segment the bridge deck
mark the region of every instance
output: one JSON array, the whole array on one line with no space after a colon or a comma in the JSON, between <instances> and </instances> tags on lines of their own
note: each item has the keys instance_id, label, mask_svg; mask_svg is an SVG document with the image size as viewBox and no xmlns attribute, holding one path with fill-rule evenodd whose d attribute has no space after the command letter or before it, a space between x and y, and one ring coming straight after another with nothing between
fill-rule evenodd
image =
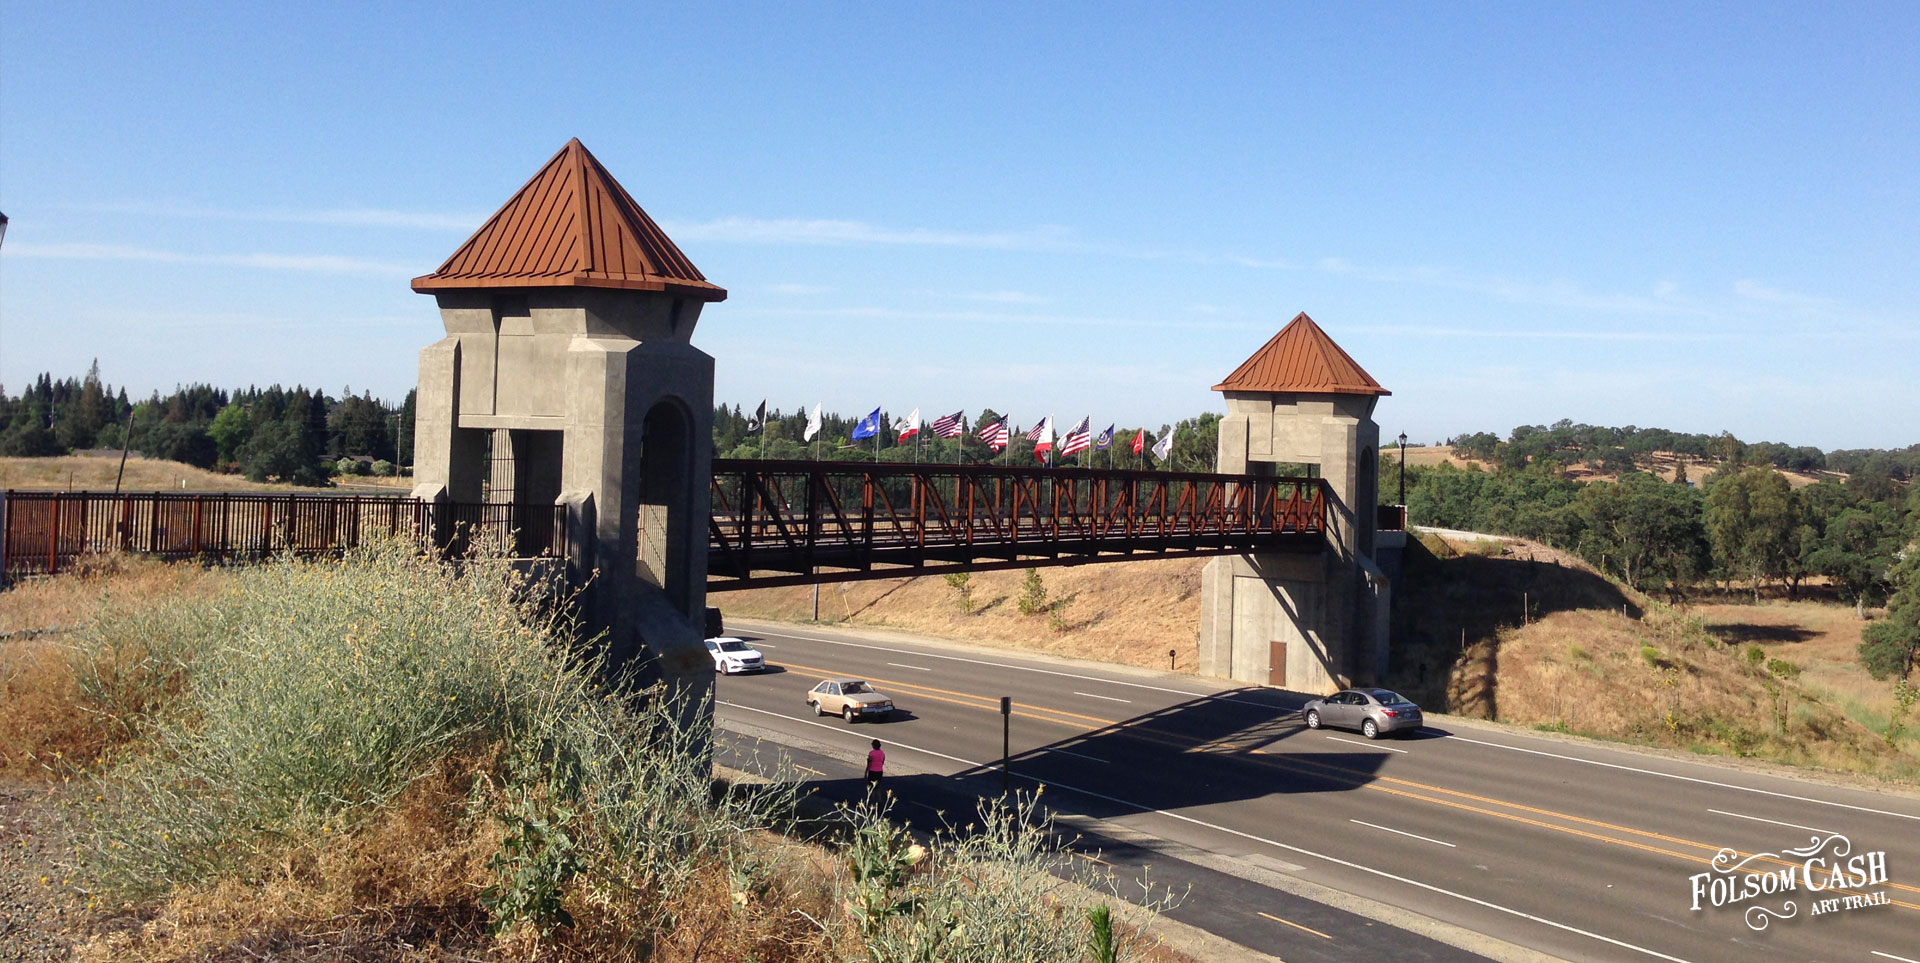
<instances>
[{"instance_id":1,"label":"bridge deck","mask_svg":"<svg viewBox=\"0 0 1920 963\"><path fill-rule=\"evenodd\" d=\"M1329 495L1323 480L1249 475L975 465L892 464L718 459L713 464L711 517L708 522L708 591L1112 560L1203 556L1256 551L1318 551L1323 544ZM279 554L331 555L377 537L454 538L443 552L490 544L520 557L566 557L568 534L564 508L549 504L427 504L405 497L316 494L7 492L0 541L6 575L51 574L86 554L118 551L172 558L246 563Z\"/></svg>"},{"instance_id":2,"label":"bridge deck","mask_svg":"<svg viewBox=\"0 0 1920 963\"><path fill-rule=\"evenodd\" d=\"M1189 557L1255 551L1319 550L1323 544L1327 494L1323 480L1265 476L1064 468L1024 468L987 465L887 464L719 459L713 465L708 591L1138 558Z\"/></svg>"}]
</instances>

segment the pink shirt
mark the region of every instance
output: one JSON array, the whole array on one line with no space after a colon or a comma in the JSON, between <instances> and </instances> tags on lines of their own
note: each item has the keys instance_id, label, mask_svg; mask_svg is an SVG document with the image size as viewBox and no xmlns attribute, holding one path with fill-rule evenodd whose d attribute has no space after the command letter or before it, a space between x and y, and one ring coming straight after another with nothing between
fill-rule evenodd
<instances>
[{"instance_id":1,"label":"pink shirt","mask_svg":"<svg viewBox=\"0 0 1920 963\"><path fill-rule=\"evenodd\" d=\"M869 752L867 756L867 772L882 772L885 760L885 752L879 749L874 749Z\"/></svg>"}]
</instances>

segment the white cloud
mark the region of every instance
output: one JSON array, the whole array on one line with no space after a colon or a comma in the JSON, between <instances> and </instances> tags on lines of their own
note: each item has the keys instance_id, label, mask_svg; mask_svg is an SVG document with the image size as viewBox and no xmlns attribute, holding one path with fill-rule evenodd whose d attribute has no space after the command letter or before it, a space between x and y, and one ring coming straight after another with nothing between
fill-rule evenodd
<instances>
[{"instance_id":1,"label":"white cloud","mask_svg":"<svg viewBox=\"0 0 1920 963\"><path fill-rule=\"evenodd\" d=\"M960 295L964 299L997 303L1020 304L1040 304L1049 303L1052 299L1017 291L999 291L995 292L971 292Z\"/></svg>"},{"instance_id":2,"label":"white cloud","mask_svg":"<svg viewBox=\"0 0 1920 963\"><path fill-rule=\"evenodd\" d=\"M1771 287L1750 279L1743 279L1735 282L1733 289L1736 294L1746 299L1796 308L1815 310L1837 310L1842 304L1836 299L1801 294Z\"/></svg>"},{"instance_id":3,"label":"white cloud","mask_svg":"<svg viewBox=\"0 0 1920 963\"><path fill-rule=\"evenodd\" d=\"M841 306L810 308L742 307L736 317L797 317L827 319L869 319L887 321L921 321L982 323L1037 326L1112 327L1172 329L1195 328L1222 329L1263 329L1271 327L1270 321L1231 321L1155 318L1128 318L1104 316L1039 313L1007 313L968 310L946 311L890 308L874 306Z\"/></svg>"},{"instance_id":4,"label":"white cloud","mask_svg":"<svg viewBox=\"0 0 1920 963\"><path fill-rule=\"evenodd\" d=\"M167 251L124 245L77 243L36 244L26 243L7 247L7 253L12 256L44 259L146 262L297 271L330 274L357 274L408 277L413 276L417 267L336 255L290 255L271 253L215 254L196 254Z\"/></svg>"},{"instance_id":5,"label":"white cloud","mask_svg":"<svg viewBox=\"0 0 1920 963\"><path fill-rule=\"evenodd\" d=\"M792 283L773 283L766 288L771 292L778 294L807 295L815 295L832 293L837 289L827 285Z\"/></svg>"},{"instance_id":6,"label":"white cloud","mask_svg":"<svg viewBox=\"0 0 1920 963\"><path fill-rule=\"evenodd\" d=\"M730 217L702 222L662 222L661 227L676 239L742 243L822 245L899 245L955 247L1008 250L1056 250L1079 249L1064 227L1045 227L1021 231L982 233L923 228L890 228L857 221L822 219L765 219Z\"/></svg>"},{"instance_id":7,"label":"white cloud","mask_svg":"<svg viewBox=\"0 0 1920 963\"><path fill-rule=\"evenodd\" d=\"M179 218L365 227L381 227L457 231L474 231L486 221L486 214L448 214L359 207L323 210L270 209L241 210L167 204L136 204L84 204L76 209L105 213L138 215L144 217Z\"/></svg>"}]
</instances>

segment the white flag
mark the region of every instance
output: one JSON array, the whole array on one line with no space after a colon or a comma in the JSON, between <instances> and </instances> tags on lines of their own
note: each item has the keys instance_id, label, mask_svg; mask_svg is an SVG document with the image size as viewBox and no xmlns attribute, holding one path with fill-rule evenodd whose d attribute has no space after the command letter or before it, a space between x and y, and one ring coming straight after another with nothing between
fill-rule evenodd
<instances>
[{"instance_id":1,"label":"white flag","mask_svg":"<svg viewBox=\"0 0 1920 963\"><path fill-rule=\"evenodd\" d=\"M817 403L810 415L803 436L803 441L812 441L820 431L822 427L822 403Z\"/></svg>"},{"instance_id":2,"label":"white flag","mask_svg":"<svg viewBox=\"0 0 1920 963\"><path fill-rule=\"evenodd\" d=\"M1152 451L1157 460L1163 463L1169 460L1174 437L1177 429L1170 431L1153 446Z\"/></svg>"},{"instance_id":3,"label":"white flag","mask_svg":"<svg viewBox=\"0 0 1920 963\"><path fill-rule=\"evenodd\" d=\"M895 421L892 427L896 435L896 441L901 441L914 436L920 431L920 410L916 407L910 414Z\"/></svg>"}]
</instances>

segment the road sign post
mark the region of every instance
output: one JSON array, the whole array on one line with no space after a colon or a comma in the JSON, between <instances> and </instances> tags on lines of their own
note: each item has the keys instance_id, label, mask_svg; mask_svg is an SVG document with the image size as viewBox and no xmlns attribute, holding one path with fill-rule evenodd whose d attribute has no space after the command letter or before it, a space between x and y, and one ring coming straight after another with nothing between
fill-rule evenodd
<instances>
[{"instance_id":1,"label":"road sign post","mask_svg":"<svg viewBox=\"0 0 1920 963\"><path fill-rule=\"evenodd\" d=\"M1000 701L1000 709L1003 720L1003 758L1002 763L1003 785L1003 795L1010 791L1010 732L1011 698L1003 696Z\"/></svg>"}]
</instances>

